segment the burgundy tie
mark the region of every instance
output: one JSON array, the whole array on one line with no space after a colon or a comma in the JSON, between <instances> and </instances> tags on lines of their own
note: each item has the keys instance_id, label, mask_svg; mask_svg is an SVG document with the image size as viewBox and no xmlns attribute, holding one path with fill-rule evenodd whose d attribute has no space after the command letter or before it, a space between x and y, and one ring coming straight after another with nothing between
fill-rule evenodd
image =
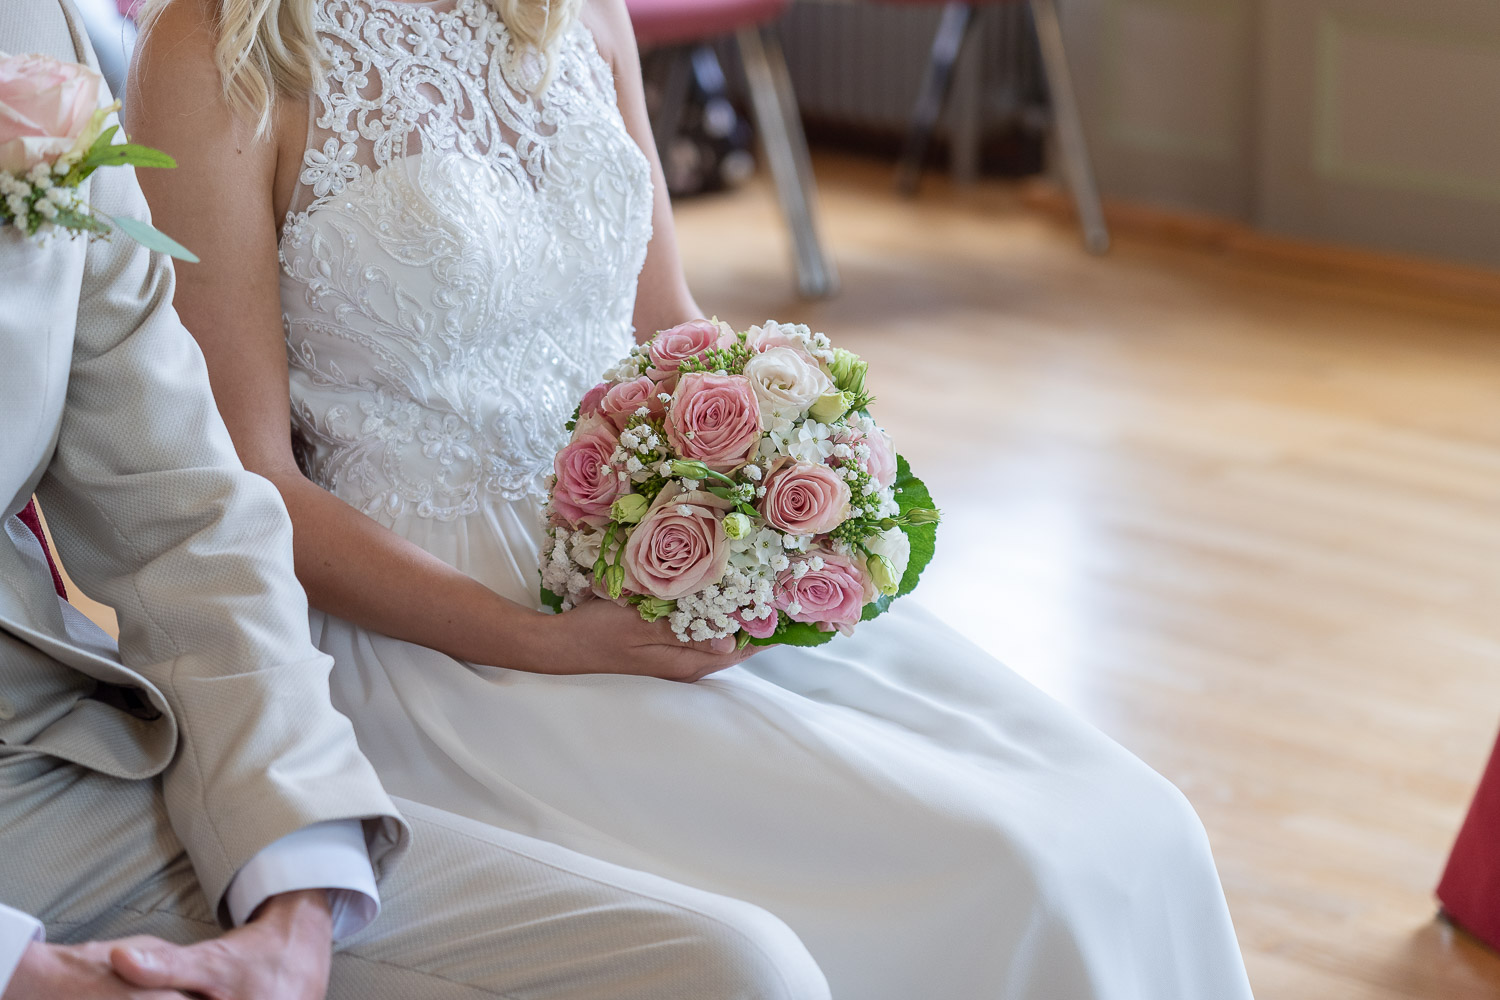
<instances>
[{"instance_id":1,"label":"burgundy tie","mask_svg":"<svg viewBox=\"0 0 1500 1000\"><path fill-rule=\"evenodd\" d=\"M66 601L67 595L64 583L43 531L39 514L34 499L19 512L18 517L35 534L43 549L57 595Z\"/></svg>"}]
</instances>

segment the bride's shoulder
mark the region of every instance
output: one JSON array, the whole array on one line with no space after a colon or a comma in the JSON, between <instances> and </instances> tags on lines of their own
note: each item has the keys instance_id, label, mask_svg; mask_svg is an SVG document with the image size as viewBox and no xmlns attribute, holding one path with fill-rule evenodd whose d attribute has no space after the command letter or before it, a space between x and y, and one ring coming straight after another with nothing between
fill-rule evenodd
<instances>
[{"instance_id":1,"label":"bride's shoulder","mask_svg":"<svg viewBox=\"0 0 1500 1000\"><path fill-rule=\"evenodd\" d=\"M634 34L625 0L582 0L580 18L586 28L590 31L601 54L610 65L618 70L621 65L628 65L638 58Z\"/></svg>"},{"instance_id":2,"label":"bride's shoulder","mask_svg":"<svg viewBox=\"0 0 1500 1000\"><path fill-rule=\"evenodd\" d=\"M257 71L257 52L251 50L258 38L237 38L235 25L225 22L226 11L237 7L219 0L162 0L147 7L128 78L125 108L127 131L151 136L162 144L226 146L249 159L274 158L284 118L295 118L296 102L275 74ZM226 86L226 67L233 67L232 85ZM236 50L243 54L237 62L232 55Z\"/></svg>"},{"instance_id":3,"label":"bride's shoulder","mask_svg":"<svg viewBox=\"0 0 1500 1000\"><path fill-rule=\"evenodd\" d=\"M203 112L222 92L215 54L218 32L212 0L168 0L151 6L136 46L127 84L126 105L132 132L144 121L161 117Z\"/></svg>"},{"instance_id":4,"label":"bride's shoulder","mask_svg":"<svg viewBox=\"0 0 1500 1000\"><path fill-rule=\"evenodd\" d=\"M127 133L175 130L182 120L191 120L193 130L228 128L234 115L229 114L216 54L220 31L215 0L168 0L148 5L130 65L124 100Z\"/></svg>"},{"instance_id":5,"label":"bride's shoulder","mask_svg":"<svg viewBox=\"0 0 1500 1000\"><path fill-rule=\"evenodd\" d=\"M129 72L124 103L124 126L131 139L166 151L187 169L171 171L174 186L179 186L206 152L230 144L227 140L234 132L234 117L227 106L215 52L219 34L212 0L168 0L147 7ZM149 198L160 178L140 175L139 179Z\"/></svg>"}]
</instances>

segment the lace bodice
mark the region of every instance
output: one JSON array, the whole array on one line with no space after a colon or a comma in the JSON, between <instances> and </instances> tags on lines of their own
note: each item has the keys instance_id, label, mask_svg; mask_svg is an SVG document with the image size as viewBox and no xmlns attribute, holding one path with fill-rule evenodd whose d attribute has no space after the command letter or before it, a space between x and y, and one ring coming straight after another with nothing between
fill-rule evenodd
<instances>
[{"instance_id":1,"label":"lace bodice","mask_svg":"<svg viewBox=\"0 0 1500 1000\"><path fill-rule=\"evenodd\" d=\"M298 186L281 238L281 296L290 359L293 427L303 468L314 481L388 523L406 515L450 519L472 513L488 498L511 500L540 495L555 452L567 440L563 425L585 391L629 348L637 276L649 241L652 190L647 162L625 129L616 106L612 74L585 27L575 24L559 45L553 77L539 100L529 94L545 67L536 52L520 52L486 0L314 0L315 27L330 68L312 95L309 139Z\"/></svg>"}]
</instances>

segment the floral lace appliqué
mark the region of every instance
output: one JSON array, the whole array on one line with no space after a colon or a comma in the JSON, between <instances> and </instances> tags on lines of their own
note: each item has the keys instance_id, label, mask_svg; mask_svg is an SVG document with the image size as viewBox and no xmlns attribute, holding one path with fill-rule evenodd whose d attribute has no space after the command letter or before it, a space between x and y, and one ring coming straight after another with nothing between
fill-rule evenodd
<instances>
[{"instance_id":1,"label":"floral lace appliqu\u00e9","mask_svg":"<svg viewBox=\"0 0 1500 1000\"><path fill-rule=\"evenodd\" d=\"M375 517L461 518L489 499L538 497L577 400L629 346L636 280L649 240L652 191L647 163L625 129L615 103L612 74L584 26L576 25L561 42L551 82L539 99L524 86L543 69L538 53L520 50L485 0L454 0L448 6L379 0L316 0L313 14L328 70L312 96L310 132L294 202L281 233L282 301L290 364L293 426L303 467L315 481Z\"/></svg>"}]
</instances>

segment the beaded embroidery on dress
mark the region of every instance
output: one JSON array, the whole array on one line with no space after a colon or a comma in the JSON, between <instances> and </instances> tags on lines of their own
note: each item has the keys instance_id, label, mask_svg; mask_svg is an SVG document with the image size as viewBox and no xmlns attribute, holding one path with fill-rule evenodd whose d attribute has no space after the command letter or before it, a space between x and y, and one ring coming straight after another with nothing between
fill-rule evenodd
<instances>
[{"instance_id":1,"label":"beaded embroidery on dress","mask_svg":"<svg viewBox=\"0 0 1500 1000\"><path fill-rule=\"evenodd\" d=\"M650 167L619 119L611 72L586 28L576 23L560 43L554 75L540 100L528 92L544 71L540 56L517 48L493 8L483 0L406 3L389 0L315 0L314 22L329 68L312 96L309 138L298 186L281 238L281 294L291 370L293 425L303 469L315 482L386 523L407 515L448 520L475 512L485 500L538 497L577 400L630 345L636 281L651 233Z\"/></svg>"}]
</instances>

